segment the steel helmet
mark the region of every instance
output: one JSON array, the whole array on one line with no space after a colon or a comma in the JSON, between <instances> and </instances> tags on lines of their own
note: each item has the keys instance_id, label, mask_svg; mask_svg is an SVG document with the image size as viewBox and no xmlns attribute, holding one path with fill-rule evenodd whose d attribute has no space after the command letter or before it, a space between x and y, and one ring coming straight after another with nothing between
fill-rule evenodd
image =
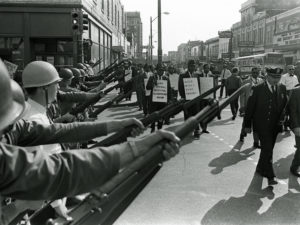
<instances>
[{"instance_id":1,"label":"steel helmet","mask_svg":"<svg viewBox=\"0 0 300 225\"><path fill-rule=\"evenodd\" d=\"M81 77L81 73L79 69L75 68L71 68L71 70L73 74L74 78L80 78Z\"/></svg>"},{"instance_id":2,"label":"steel helmet","mask_svg":"<svg viewBox=\"0 0 300 225\"><path fill-rule=\"evenodd\" d=\"M84 69L79 69L82 77L85 77L86 75L86 73Z\"/></svg>"},{"instance_id":3,"label":"steel helmet","mask_svg":"<svg viewBox=\"0 0 300 225\"><path fill-rule=\"evenodd\" d=\"M82 63L77 63L76 68L81 69L87 70L85 69L87 69L85 65Z\"/></svg>"},{"instance_id":4,"label":"steel helmet","mask_svg":"<svg viewBox=\"0 0 300 225\"><path fill-rule=\"evenodd\" d=\"M53 65L47 62L41 61L33 61L26 66L22 74L22 80L24 88L41 87L46 86L62 80L59 76L57 71Z\"/></svg>"},{"instance_id":5,"label":"steel helmet","mask_svg":"<svg viewBox=\"0 0 300 225\"><path fill-rule=\"evenodd\" d=\"M61 78L64 80L69 80L73 78L74 77L72 72L71 69L66 68L62 68L59 72L60 79Z\"/></svg>"},{"instance_id":6,"label":"steel helmet","mask_svg":"<svg viewBox=\"0 0 300 225\"><path fill-rule=\"evenodd\" d=\"M11 124L12 124L20 118L26 107L25 106L25 100L23 92L20 86L14 81L10 79L9 74L5 66L1 60L0 61L0 88L1 92L0 107L0 130L2 130Z\"/></svg>"}]
</instances>

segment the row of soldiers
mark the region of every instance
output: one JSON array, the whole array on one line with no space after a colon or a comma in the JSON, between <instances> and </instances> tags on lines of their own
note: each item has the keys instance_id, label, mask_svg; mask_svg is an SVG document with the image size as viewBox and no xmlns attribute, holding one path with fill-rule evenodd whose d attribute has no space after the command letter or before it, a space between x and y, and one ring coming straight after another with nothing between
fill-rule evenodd
<instances>
[{"instance_id":1,"label":"row of soldiers","mask_svg":"<svg viewBox=\"0 0 300 225\"><path fill-rule=\"evenodd\" d=\"M80 150L82 143L86 143L92 139L118 131L125 127L135 125L131 132L132 137L142 133L145 129L142 123L137 118L108 121L96 121L90 122L89 113L85 111L78 114L71 114L74 105L88 102L103 95L103 90L107 84L101 75L89 75L89 69L81 63L75 68L61 68L59 72L49 63L41 61L34 61L27 65L22 74L22 84L26 94L26 99L20 86L10 78L4 64L0 61L0 87L1 91L0 108L0 135L1 139L0 148L1 171L0 190L1 195L4 199L1 209L1 224L8 224L21 212L28 209L36 210L42 206L46 200L52 200L51 205L58 215L68 220L73 220L67 215L66 198L90 191L102 184L118 172L123 167L136 158L146 153L148 149L165 139L170 140L166 143L160 145L166 160L178 153L180 139L170 132L161 131L137 140L102 148Z\"/></svg>"}]
</instances>

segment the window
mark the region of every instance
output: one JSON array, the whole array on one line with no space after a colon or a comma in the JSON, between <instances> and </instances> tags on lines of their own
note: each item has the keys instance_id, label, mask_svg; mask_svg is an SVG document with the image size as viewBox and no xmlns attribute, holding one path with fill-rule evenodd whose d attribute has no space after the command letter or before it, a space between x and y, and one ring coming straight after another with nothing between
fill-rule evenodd
<instances>
[{"instance_id":1,"label":"window","mask_svg":"<svg viewBox=\"0 0 300 225\"><path fill-rule=\"evenodd\" d=\"M120 28L120 19L119 15L120 17L119 12L118 10L118 23L117 21L118 27L118 31Z\"/></svg>"},{"instance_id":2,"label":"window","mask_svg":"<svg viewBox=\"0 0 300 225\"><path fill-rule=\"evenodd\" d=\"M115 4L115 24L117 27L117 6Z\"/></svg>"},{"instance_id":3,"label":"window","mask_svg":"<svg viewBox=\"0 0 300 225\"><path fill-rule=\"evenodd\" d=\"M104 11L104 0L102 0L101 5L101 9L103 13Z\"/></svg>"}]
</instances>

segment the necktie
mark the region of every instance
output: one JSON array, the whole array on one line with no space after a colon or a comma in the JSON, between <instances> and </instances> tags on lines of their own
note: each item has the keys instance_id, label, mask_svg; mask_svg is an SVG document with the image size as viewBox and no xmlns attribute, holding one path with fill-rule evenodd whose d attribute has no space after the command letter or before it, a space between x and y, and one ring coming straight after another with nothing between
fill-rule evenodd
<instances>
[{"instance_id":1,"label":"necktie","mask_svg":"<svg viewBox=\"0 0 300 225\"><path fill-rule=\"evenodd\" d=\"M271 86L272 92L275 96L276 92L276 86L274 85Z\"/></svg>"}]
</instances>

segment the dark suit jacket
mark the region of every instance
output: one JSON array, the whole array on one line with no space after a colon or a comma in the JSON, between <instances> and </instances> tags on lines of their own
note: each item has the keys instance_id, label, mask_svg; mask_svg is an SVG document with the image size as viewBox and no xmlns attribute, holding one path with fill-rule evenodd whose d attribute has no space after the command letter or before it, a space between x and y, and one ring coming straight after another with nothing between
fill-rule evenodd
<instances>
[{"instance_id":1,"label":"dark suit jacket","mask_svg":"<svg viewBox=\"0 0 300 225\"><path fill-rule=\"evenodd\" d=\"M263 83L258 85L259 86L252 87L252 93L248 100L244 119L245 127L250 129L253 123L253 131L260 133L266 133L274 132L278 131L279 127L279 120L283 114L283 110L286 105L287 101L286 89L284 85L280 84L277 85L277 92L275 97L270 91L266 82Z\"/></svg>"},{"instance_id":2,"label":"dark suit jacket","mask_svg":"<svg viewBox=\"0 0 300 225\"><path fill-rule=\"evenodd\" d=\"M298 127L300 127L300 87L293 89L291 95L288 106L288 110L290 118L290 128L292 129Z\"/></svg>"}]
</instances>

